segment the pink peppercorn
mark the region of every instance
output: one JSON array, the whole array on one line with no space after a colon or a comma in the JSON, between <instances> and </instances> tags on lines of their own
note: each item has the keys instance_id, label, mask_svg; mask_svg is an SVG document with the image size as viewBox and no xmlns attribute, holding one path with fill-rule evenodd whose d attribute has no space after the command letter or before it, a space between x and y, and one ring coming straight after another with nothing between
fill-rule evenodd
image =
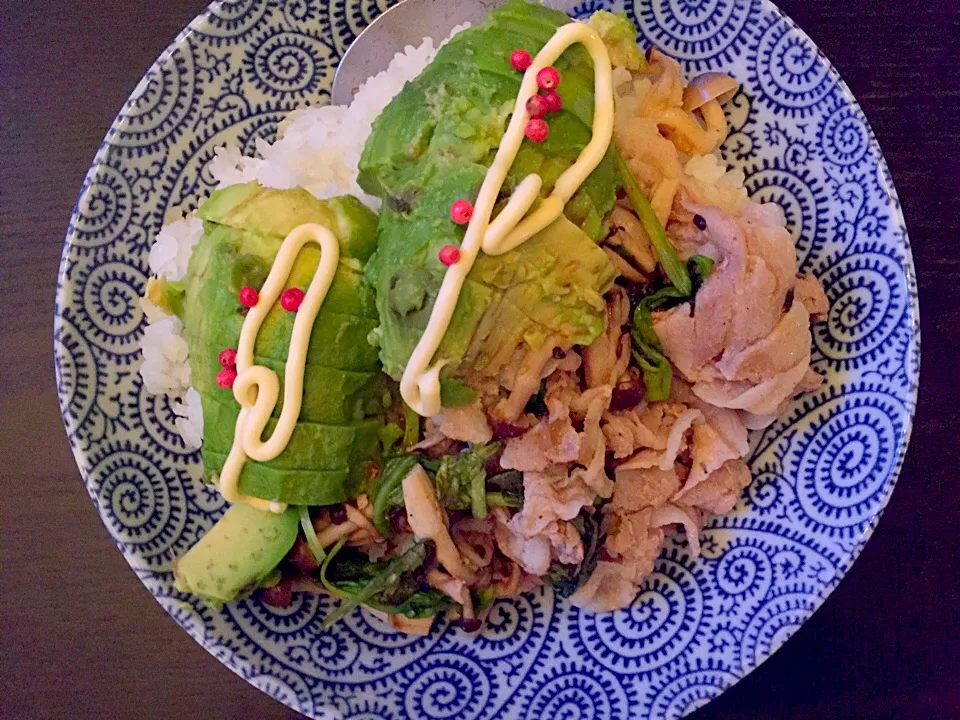
<instances>
[{"instance_id":1,"label":"pink peppercorn","mask_svg":"<svg viewBox=\"0 0 960 720\"><path fill-rule=\"evenodd\" d=\"M258 303L259 297L258 291L251 287L245 286L239 292L239 300L242 305L248 308L252 308Z\"/></svg>"},{"instance_id":2,"label":"pink peppercorn","mask_svg":"<svg viewBox=\"0 0 960 720\"><path fill-rule=\"evenodd\" d=\"M221 351L218 355L218 363L225 368L233 367L236 365L237 355L237 350L229 348Z\"/></svg>"},{"instance_id":3,"label":"pink peppercorn","mask_svg":"<svg viewBox=\"0 0 960 720\"><path fill-rule=\"evenodd\" d=\"M548 113L553 113L559 112L563 107L563 102L561 97L555 90L542 95L541 98L546 107Z\"/></svg>"},{"instance_id":4,"label":"pink peppercorn","mask_svg":"<svg viewBox=\"0 0 960 720\"><path fill-rule=\"evenodd\" d=\"M450 210L450 216L452 221L457 224L461 225L469 223L473 215L474 207L469 201L461 199L452 203Z\"/></svg>"},{"instance_id":5,"label":"pink peppercorn","mask_svg":"<svg viewBox=\"0 0 960 720\"><path fill-rule=\"evenodd\" d=\"M537 84L540 89L547 91L553 91L560 83L560 76L556 68L549 66L540 70L537 74Z\"/></svg>"},{"instance_id":6,"label":"pink peppercorn","mask_svg":"<svg viewBox=\"0 0 960 720\"><path fill-rule=\"evenodd\" d=\"M233 367L225 367L217 374L217 383L220 388L232 388L237 378L237 370Z\"/></svg>"},{"instance_id":7,"label":"pink peppercorn","mask_svg":"<svg viewBox=\"0 0 960 720\"><path fill-rule=\"evenodd\" d=\"M441 263L446 266L451 266L457 263L460 258L460 251L458 247L453 245L445 245L439 252L438 256Z\"/></svg>"},{"instance_id":8,"label":"pink peppercorn","mask_svg":"<svg viewBox=\"0 0 960 720\"><path fill-rule=\"evenodd\" d=\"M527 124L525 130L526 137L535 143L541 143L545 141L549 135L549 125L545 120L538 118L533 118Z\"/></svg>"},{"instance_id":9,"label":"pink peppercorn","mask_svg":"<svg viewBox=\"0 0 960 720\"><path fill-rule=\"evenodd\" d=\"M544 99L538 95L534 95L526 102L526 112L533 118L542 118L546 113L548 108Z\"/></svg>"},{"instance_id":10,"label":"pink peppercorn","mask_svg":"<svg viewBox=\"0 0 960 720\"><path fill-rule=\"evenodd\" d=\"M281 306L286 310L290 312L297 312L305 296L304 292L298 288L287 288L282 294L280 300Z\"/></svg>"},{"instance_id":11,"label":"pink peppercorn","mask_svg":"<svg viewBox=\"0 0 960 720\"><path fill-rule=\"evenodd\" d=\"M513 51L510 57L510 61L513 68L519 72L524 72L529 68L532 63L532 59L530 53L525 50L518 49Z\"/></svg>"}]
</instances>

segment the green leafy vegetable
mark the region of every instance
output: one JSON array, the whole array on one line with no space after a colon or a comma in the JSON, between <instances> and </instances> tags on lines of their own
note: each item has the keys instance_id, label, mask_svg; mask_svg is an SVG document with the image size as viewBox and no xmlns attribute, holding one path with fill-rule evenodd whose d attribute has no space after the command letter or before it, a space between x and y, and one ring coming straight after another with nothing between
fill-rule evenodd
<instances>
[{"instance_id":1,"label":"green leafy vegetable","mask_svg":"<svg viewBox=\"0 0 960 720\"><path fill-rule=\"evenodd\" d=\"M376 480L372 491L373 503L373 522L378 531L386 537L392 536L392 531L387 515L393 508L404 507L402 481L421 460L420 456L415 454L397 456L387 460L380 475Z\"/></svg>"},{"instance_id":2,"label":"green leafy vegetable","mask_svg":"<svg viewBox=\"0 0 960 720\"><path fill-rule=\"evenodd\" d=\"M488 507L500 507L521 508L523 504L522 497L518 497L504 492L486 492L486 503Z\"/></svg>"},{"instance_id":3,"label":"green leafy vegetable","mask_svg":"<svg viewBox=\"0 0 960 720\"><path fill-rule=\"evenodd\" d=\"M672 367L663 353L662 343L653 328L651 311L641 302L634 311L632 334L634 347L633 356L641 370L646 388L646 398L650 401L662 401L669 397L672 380Z\"/></svg>"},{"instance_id":4,"label":"green leafy vegetable","mask_svg":"<svg viewBox=\"0 0 960 720\"><path fill-rule=\"evenodd\" d=\"M710 274L715 264L714 259L701 255L694 255L689 258L687 262L687 266L691 276L695 276L695 285L697 279L701 284Z\"/></svg>"},{"instance_id":5,"label":"green leafy vegetable","mask_svg":"<svg viewBox=\"0 0 960 720\"><path fill-rule=\"evenodd\" d=\"M565 598L573 594L589 577L597 566L600 541L600 530L599 525L592 515L579 515L572 521L580 534L584 544L584 559L579 565L569 565L555 564L547 574L557 595Z\"/></svg>"},{"instance_id":6,"label":"green leafy vegetable","mask_svg":"<svg viewBox=\"0 0 960 720\"><path fill-rule=\"evenodd\" d=\"M489 443L482 445L477 445L457 455L443 457L436 473L435 483L440 504L448 509L463 510L470 509L477 518L487 517L486 490L487 476L485 468L486 461L499 450L499 443Z\"/></svg>"},{"instance_id":7,"label":"green leafy vegetable","mask_svg":"<svg viewBox=\"0 0 960 720\"><path fill-rule=\"evenodd\" d=\"M622 155L616 147L612 146L613 152L625 191L643 226L650 238L659 262L668 279L685 296L689 296L692 291L692 282L686 268L677 255L651 205L647 199Z\"/></svg>"},{"instance_id":8,"label":"green leafy vegetable","mask_svg":"<svg viewBox=\"0 0 960 720\"><path fill-rule=\"evenodd\" d=\"M455 378L441 378L440 382L441 388L441 403L443 408L451 408L467 405L473 401L476 396L476 392L463 382Z\"/></svg>"},{"instance_id":9,"label":"green leafy vegetable","mask_svg":"<svg viewBox=\"0 0 960 720\"><path fill-rule=\"evenodd\" d=\"M326 557L326 553L320 543L315 531L309 512L309 506L302 506L300 510L300 522L306 541L318 564L319 565L323 563Z\"/></svg>"},{"instance_id":10,"label":"green leafy vegetable","mask_svg":"<svg viewBox=\"0 0 960 720\"><path fill-rule=\"evenodd\" d=\"M383 563L348 563L343 581L348 581L345 587L330 577L332 560L339 554L343 547L345 537L330 552L321 567L321 581L326 589L336 596L341 598L341 605L324 619L322 628L326 629L347 615L355 608L362 604L376 602L376 598L395 590L402 581L404 574L412 572L422 565L426 557L426 549L423 543L417 542L402 556Z\"/></svg>"},{"instance_id":11,"label":"green leafy vegetable","mask_svg":"<svg viewBox=\"0 0 960 720\"><path fill-rule=\"evenodd\" d=\"M661 401L669 398L672 382L672 367L664 354L662 343L653 328L652 312L688 300L712 271L714 261L709 257L698 255L691 257L687 263L691 285L691 291L685 293L675 285L666 286L643 298L634 311L632 334L634 348L633 355L642 372L646 389L646 398L650 401Z\"/></svg>"},{"instance_id":12,"label":"green leafy vegetable","mask_svg":"<svg viewBox=\"0 0 960 720\"><path fill-rule=\"evenodd\" d=\"M404 430L396 423L391 422L387 424L379 430L379 437L384 455L392 454L395 451L398 444L404 436Z\"/></svg>"},{"instance_id":13,"label":"green leafy vegetable","mask_svg":"<svg viewBox=\"0 0 960 720\"><path fill-rule=\"evenodd\" d=\"M486 587L471 591L474 604L474 613L479 614L486 610L496 599L496 590L492 587Z\"/></svg>"}]
</instances>

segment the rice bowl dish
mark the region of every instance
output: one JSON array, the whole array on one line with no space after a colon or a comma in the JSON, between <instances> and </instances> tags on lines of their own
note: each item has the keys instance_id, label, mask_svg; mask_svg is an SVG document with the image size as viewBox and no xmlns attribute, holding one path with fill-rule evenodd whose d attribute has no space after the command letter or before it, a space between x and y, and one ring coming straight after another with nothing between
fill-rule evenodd
<instances>
[{"instance_id":1,"label":"rice bowl dish","mask_svg":"<svg viewBox=\"0 0 960 720\"><path fill-rule=\"evenodd\" d=\"M174 566L178 589L211 607L256 601L283 611L321 596L316 624L325 628L355 611L393 631L426 635L452 623L479 642L497 604L532 593L566 597L584 612L609 613L633 605L663 552L698 556L704 525L752 497L748 433L772 426L794 397L820 388L823 366L810 365L817 324L831 315L830 297L796 250L781 206L751 200L746 176L720 151L730 120L715 111L739 91L739 83L723 73L687 73L665 52L632 44L637 30L622 31L621 18L601 15L589 25L610 56L611 139L585 181L563 202L564 213L506 250L482 243L472 259L468 246L481 188L510 122L532 97L562 96L560 108L528 111L515 161L523 166L493 194L493 225L529 175L539 175L543 200L588 144L598 96L588 60L567 53L549 65L558 78L524 97L515 36L480 63L502 62L503 86L449 79L440 44L426 38L361 88L352 106L295 109L281 124L277 141L216 147L206 168L216 183L211 197L164 226L151 242L139 371L145 391L166 401L180 443L202 453L205 480L220 488L233 446L243 445L245 460L224 495L235 504L194 548L180 546ZM282 423L291 372L287 350L326 251L296 257L274 293L265 291L285 242L309 224L312 244L329 234L340 246L302 361L302 404L285 448L261 461L240 416L270 393L258 382L244 405L245 370L264 367L282 388L264 416L262 442ZM465 259L472 260L434 353L439 411L430 411L427 363L404 385L447 274ZM461 48L530 9L516 1L482 25L455 31L450 47ZM422 121L403 125L415 91L428 98L437 129L412 153ZM460 118L450 140L450 116L479 85L486 111ZM258 306L265 309L244 363L241 335ZM232 530L255 527L256 545L238 548ZM531 65L550 36L546 30L526 51Z\"/></svg>"}]
</instances>

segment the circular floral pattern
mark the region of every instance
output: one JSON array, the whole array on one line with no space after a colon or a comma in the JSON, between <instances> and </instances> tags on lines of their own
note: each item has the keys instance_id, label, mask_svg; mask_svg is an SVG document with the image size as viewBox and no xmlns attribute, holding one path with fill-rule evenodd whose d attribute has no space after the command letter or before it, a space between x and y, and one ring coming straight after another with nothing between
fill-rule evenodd
<instances>
[{"instance_id":1,"label":"circular floral pattern","mask_svg":"<svg viewBox=\"0 0 960 720\"><path fill-rule=\"evenodd\" d=\"M827 221L824 208L830 203L818 181L804 172L802 166L778 160L748 174L745 185L751 197L760 202L777 204L783 212L790 232L797 246L799 265L801 269L806 269L816 258L823 244Z\"/></svg>"},{"instance_id":2,"label":"circular floral pattern","mask_svg":"<svg viewBox=\"0 0 960 720\"><path fill-rule=\"evenodd\" d=\"M818 407L819 421L816 426L808 427L793 448L791 474L796 480L796 502L802 510L804 521L822 533L853 536L874 518L888 490L886 480L892 472L895 460L893 449L897 447L903 432L899 420L903 410L893 398L884 398L866 388L848 388L844 394L831 398Z\"/></svg>"},{"instance_id":3,"label":"circular floral pattern","mask_svg":"<svg viewBox=\"0 0 960 720\"><path fill-rule=\"evenodd\" d=\"M758 99L772 108L775 113L786 117L805 118L812 116L823 101L835 93L838 81L832 69L823 59L811 41L792 27L792 23L784 17L771 16L766 27L761 30L751 71L752 84L760 90Z\"/></svg>"},{"instance_id":4,"label":"circular floral pattern","mask_svg":"<svg viewBox=\"0 0 960 720\"><path fill-rule=\"evenodd\" d=\"M114 539L122 549L151 565L159 558L166 563L171 559L167 555L172 541L182 533L186 524L185 500L180 476L145 455L131 449L112 445L104 448L91 459L89 475L98 478L97 486L89 488L95 493L102 518Z\"/></svg>"},{"instance_id":5,"label":"circular floral pattern","mask_svg":"<svg viewBox=\"0 0 960 720\"><path fill-rule=\"evenodd\" d=\"M753 4L752 0L666 0L662 2L633 2L640 33L660 49L672 56L685 61L695 70L716 66L734 59L738 53L736 49L751 26Z\"/></svg>"},{"instance_id":6,"label":"circular floral pattern","mask_svg":"<svg viewBox=\"0 0 960 720\"><path fill-rule=\"evenodd\" d=\"M846 105L842 105L823 119L820 131L821 142L825 160L840 167L849 168L859 165L870 153L871 134L864 118L857 107Z\"/></svg>"},{"instance_id":7,"label":"circular floral pattern","mask_svg":"<svg viewBox=\"0 0 960 720\"><path fill-rule=\"evenodd\" d=\"M482 716L493 690L492 679L477 662L465 654L435 653L417 665L409 676L409 683L404 694L404 708L408 717L426 720L471 720Z\"/></svg>"},{"instance_id":8,"label":"circular floral pattern","mask_svg":"<svg viewBox=\"0 0 960 720\"><path fill-rule=\"evenodd\" d=\"M724 669L711 667L708 663L706 667L696 667L669 678L651 692L649 705L652 716L666 720L674 720L685 716L700 707L739 679L736 674Z\"/></svg>"},{"instance_id":9,"label":"circular floral pattern","mask_svg":"<svg viewBox=\"0 0 960 720\"><path fill-rule=\"evenodd\" d=\"M215 610L175 591L171 561L213 524L225 507L218 493L201 483L200 457L182 446L170 402L146 394L135 371L143 320L138 301L146 280L149 246L164 221L197 203L212 188L208 165L217 147L229 142L254 155L259 137L271 141L284 114L304 103L326 102L336 62L356 35L392 0L271 1L227 0L214 4L179 37L138 86L97 153L70 222L58 287L54 345L60 403L68 435L92 498L126 558L174 619L221 661L268 694L314 718L409 720L436 718L678 718L711 699L772 653L824 599L864 545L887 499L902 461L915 401L919 347L916 284L904 224L890 176L863 113L811 41L765 0L666 0L660 3L583 0L575 10L580 17L602 8L624 7L648 41L679 57L687 71L724 70L738 78L745 88L726 108L732 130L723 157L746 174L748 192L782 207L800 248L801 270L821 276L831 301L830 317L814 330L815 362L827 379L818 394L795 401L788 414L754 441L753 481L732 515L710 519L696 561L671 545L632 607L618 614L589 617L546 589L495 605L482 636L473 638L441 620L429 637L400 636L360 609L328 631L319 628L333 601L300 594L287 609L269 608L253 597Z\"/></svg>"},{"instance_id":10,"label":"circular floral pattern","mask_svg":"<svg viewBox=\"0 0 960 720\"><path fill-rule=\"evenodd\" d=\"M321 40L305 33L297 33L279 29L267 31L250 46L246 60L247 71L252 82L268 96L301 97L305 99L317 92L321 86L328 87L336 67L336 59L331 49Z\"/></svg>"},{"instance_id":11,"label":"circular floral pattern","mask_svg":"<svg viewBox=\"0 0 960 720\"><path fill-rule=\"evenodd\" d=\"M783 644L800 626L816 608L816 603L804 588L794 588L779 593L763 604L747 623L742 644L740 648L741 662L745 667L753 667L760 659L768 656Z\"/></svg>"},{"instance_id":12,"label":"circular floral pattern","mask_svg":"<svg viewBox=\"0 0 960 720\"><path fill-rule=\"evenodd\" d=\"M75 325L65 318L61 318L56 326L54 344L55 365L57 377L58 393L65 423L71 430L82 426L95 401L97 392L96 381L97 373L96 362L89 344Z\"/></svg>"},{"instance_id":13,"label":"circular floral pattern","mask_svg":"<svg viewBox=\"0 0 960 720\"><path fill-rule=\"evenodd\" d=\"M147 278L143 272L127 263L116 259L95 265L91 264L75 286L78 303L82 303L82 318L87 321L83 327L85 337L95 346L117 357L119 362L130 362L138 351L138 331L142 318L139 301L145 289Z\"/></svg>"},{"instance_id":14,"label":"circular floral pattern","mask_svg":"<svg viewBox=\"0 0 960 720\"><path fill-rule=\"evenodd\" d=\"M540 680L535 693L526 706L524 717L528 720L540 720L544 718L570 720L616 720L628 716L630 705L627 695L619 680L611 673L600 671L586 671L579 667L563 663Z\"/></svg>"},{"instance_id":15,"label":"circular floral pattern","mask_svg":"<svg viewBox=\"0 0 960 720\"><path fill-rule=\"evenodd\" d=\"M74 250L110 245L118 239L131 222L134 210L133 190L122 170L104 165L98 165L91 169L86 178L77 207L74 212L70 225L71 243Z\"/></svg>"},{"instance_id":16,"label":"circular floral pattern","mask_svg":"<svg viewBox=\"0 0 960 720\"><path fill-rule=\"evenodd\" d=\"M158 146L167 147L174 143L185 130L194 109L197 94L194 89L196 74L191 44L185 40L170 50L164 60L156 66L154 71L143 78L125 105L110 137L111 147L139 156Z\"/></svg>"},{"instance_id":17,"label":"circular floral pattern","mask_svg":"<svg viewBox=\"0 0 960 720\"><path fill-rule=\"evenodd\" d=\"M830 301L830 311L827 322L814 327L814 342L817 349L831 364L841 369L860 368L888 352L892 337L908 331L905 321L910 305L910 300L902 281L901 261L895 254L873 243L853 246L843 258L832 264L821 276Z\"/></svg>"},{"instance_id":18,"label":"circular floral pattern","mask_svg":"<svg viewBox=\"0 0 960 720\"><path fill-rule=\"evenodd\" d=\"M551 603L541 595L536 598L542 602L535 602L532 597L526 596L509 600L497 600L487 616L483 632L475 641L485 658L503 658L516 655L527 655L535 651L543 642L548 624L545 611L551 609Z\"/></svg>"},{"instance_id":19,"label":"circular floral pattern","mask_svg":"<svg viewBox=\"0 0 960 720\"><path fill-rule=\"evenodd\" d=\"M243 41L253 31L260 27L271 10L271 3L260 0L227 0L210 6L206 12L191 24L191 29L206 42L217 45L238 43Z\"/></svg>"},{"instance_id":20,"label":"circular floral pattern","mask_svg":"<svg viewBox=\"0 0 960 720\"><path fill-rule=\"evenodd\" d=\"M648 578L642 591L627 610L613 614L599 614L577 613L576 628L576 644L580 652L587 654L609 669L622 673L648 673L663 666L682 653L697 634L709 610L705 606L701 584L686 564L688 559L664 559L659 561L655 570Z\"/></svg>"}]
</instances>

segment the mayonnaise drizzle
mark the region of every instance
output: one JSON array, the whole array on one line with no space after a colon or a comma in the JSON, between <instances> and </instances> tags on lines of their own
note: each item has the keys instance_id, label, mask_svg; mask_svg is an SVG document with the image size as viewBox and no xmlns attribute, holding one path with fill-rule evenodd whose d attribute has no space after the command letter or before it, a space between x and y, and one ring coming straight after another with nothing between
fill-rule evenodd
<instances>
[{"instance_id":1,"label":"mayonnaise drizzle","mask_svg":"<svg viewBox=\"0 0 960 720\"><path fill-rule=\"evenodd\" d=\"M315 320L335 275L339 259L339 242L330 230L317 224L304 224L293 229L282 243L267 279L260 291L258 303L249 310L242 326L237 352L237 377L233 387L234 396L241 406L231 449L217 482L221 493L228 502L244 501L259 509L281 512L286 508L285 504L242 495L238 488L240 475L247 458L263 462L276 458L286 447L296 426L302 405L304 373L309 342ZM285 368L284 401L279 420L270 438L263 442L262 435L280 397L278 375L267 367L254 365L254 350L258 333L263 322L285 288L298 254L307 243L316 243L321 249L319 265L295 317Z\"/></svg>"},{"instance_id":2,"label":"mayonnaise drizzle","mask_svg":"<svg viewBox=\"0 0 960 720\"><path fill-rule=\"evenodd\" d=\"M490 255L503 254L515 248L559 218L567 202L603 159L612 139L614 120L614 106L611 65L608 53L601 39L588 25L571 23L560 28L537 55L525 73L509 125L501 141L497 154L484 179L460 251L460 260L447 270L426 329L408 362L400 384L401 394L406 403L421 416L433 416L441 410L439 373L446 363L443 359L430 366L449 326L464 282L481 250ZM557 60L564 51L577 42L583 44L592 57L595 71L595 106L591 140L573 165L560 176L551 195L535 210L528 214L544 183L539 175L531 174L520 183L499 215L491 223L491 215L504 182L525 137L525 129L530 117L526 109L526 101L537 92L537 73Z\"/></svg>"}]
</instances>

